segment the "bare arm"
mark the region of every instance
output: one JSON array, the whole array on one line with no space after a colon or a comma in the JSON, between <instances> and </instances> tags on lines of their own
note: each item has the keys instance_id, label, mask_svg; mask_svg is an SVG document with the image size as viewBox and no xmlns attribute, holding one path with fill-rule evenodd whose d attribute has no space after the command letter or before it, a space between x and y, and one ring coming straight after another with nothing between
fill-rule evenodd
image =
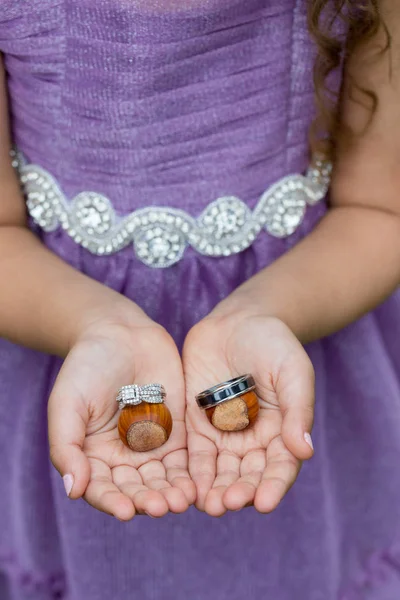
<instances>
[{"instance_id":1,"label":"bare arm","mask_svg":"<svg viewBox=\"0 0 400 600\"><path fill-rule=\"evenodd\" d=\"M48 426L51 461L64 479L67 495L74 499L82 497L95 508L127 521L137 512L159 517L169 511L183 513L194 500L195 491L187 470L186 435L184 424L185 397L181 360L173 340L160 326L150 320L138 306L121 295L79 273L45 248L26 227L24 202L9 158L10 140L6 126L7 118L4 72L0 62L0 334L20 344L66 357L51 394L48 405ZM174 421L173 431L167 443L152 452L132 453L120 440L117 426L119 413L115 395L120 386L133 381L147 382L162 381L168 391L168 406ZM144 478L139 471L139 467L147 474Z\"/></svg>"},{"instance_id":2,"label":"bare arm","mask_svg":"<svg viewBox=\"0 0 400 600\"><path fill-rule=\"evenodd\" d=\"M340 329L381 303L394 291L400 281L400 8L389 9L383 4L383 17L389 26L392 39L391 52L379 53L385 42L383 34L358 51L347 64L342 107L342 124L349 125L357 133L348 144L345 131L339 144L337 163L334 170L331 193L331 210L311 234L287 254L244 284L224 303L214 313L230 311L254 311L277 317L286 323L303 343L322 337ZM374 92L378 101L377 109L372 118L364 96L350 89L350 77L355 77L358 85Z\"/></svg>"},{"instance_id":3,"label":"bare arm","mask_svg":"<svg viewBox=\"0 0 400 600\"><path fill-rule=\"evenodd\" d=\"M82 328L105 314L117 322L120 314L139 321L145 317L138 307L115 292L79 273L45 248L26 226L25 206L16 176L10 163L10 140L8 126L4 70L0 58L0 283L0 335L23 345L64 356Z\"/></svg>"}]
</instances>

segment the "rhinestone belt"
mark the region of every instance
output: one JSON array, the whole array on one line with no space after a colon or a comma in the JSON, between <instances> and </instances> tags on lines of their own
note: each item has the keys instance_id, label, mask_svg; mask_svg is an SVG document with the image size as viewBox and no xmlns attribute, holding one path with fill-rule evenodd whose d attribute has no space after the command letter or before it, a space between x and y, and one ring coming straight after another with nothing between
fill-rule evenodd
<instances>
[{"instance_id":1,"label":"rhinestone belt","mask_svg":"<svg viewBox=\"0 0 400 600\"><path fill-rule=\"evenodd\" d=\"M69 202L57 183L49 173L37 165L27 164L20 153L12 151L13 166L18 170L29 213L34 222L48 233L62 227L73 240L95 255L109 255L119 251L132 243L137 257L146 265L157 268L169 267L181 259L187 246L191 246L201 254L214 257L227 256L241 252L249 247L262 230L277 238L285 238L294 233L301 223L308 205L313 205L325 197L330 181L331 165L316 159L305 175L293 174L283 178L266 190L260 198L253 211L241 200L233 196L223 196L212 202L197 219L182 210L163 207L150 207L137 210L122 218L116 214L109 199L99 193L88 191L80 193Z\"/></svg>"}]
</instances>

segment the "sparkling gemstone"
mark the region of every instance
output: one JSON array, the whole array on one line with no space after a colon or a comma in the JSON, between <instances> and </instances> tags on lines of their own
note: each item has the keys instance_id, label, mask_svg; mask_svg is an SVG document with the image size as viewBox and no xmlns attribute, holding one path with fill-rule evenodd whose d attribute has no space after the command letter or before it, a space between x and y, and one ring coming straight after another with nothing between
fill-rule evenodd
<instances>
[{"instance_id":1,"label":"sparkling gemstone","mask_svg":"<svg viewBox=\"0 0 400 600\"><path fill-rule=\"evenodd\" d=\"M236 211L232 209L228 209L219 213L216 218L216 227L219 233L223 235L230 232L237 230L238 226L238 215Z\"/></svg>"},{"instance_id":2,"label":"sparkling gemstone","mask_svg":"<svg viewBox=\"0 0 400 600\"><path fill-rule=\"evenodd\" d=\"M99 213L95 207L91 207L86 210L88 211L83 212L83 215L80 220L81 225L85 228L89 228L97 229L102 223L102 219Z\"/></svg>"},{"instance_id":3,"label":"sparkling gemstone","mask_svg":"<svg viewBox=\"0 0 400 600\"><path fill-rule=\"evenodd\" d=\"M149 243L149 248L150 252L154 257L158 258L163 257L167 255L171 247L170 243L162 237L154 237Z\"/></svg>"},{"instance_id":4,"label":"sparkling gemstone","mask_svg":"<svg viewBox=\"0 0 400 600\"><path fill-rule=\"evenodd\" d=\"M298 226L302 219L303 213L302 211L297 211L293 210L293 212L291 211L286 212L286 213L283 218L283 228L287 231L293 231Z\"/></svg>"},{"instance_id":5,"label":"sparkling gemstone","mask_svg":"<svg viewBox=\"0 0 400 600\"><path fill-rule=\"evenodd\" d=\"M44 206L43 206L39 204L35 206L33 206L30 210L30 214L35 221L39 222L43 218L45 211Z\"/></svg>"}]
</instances>

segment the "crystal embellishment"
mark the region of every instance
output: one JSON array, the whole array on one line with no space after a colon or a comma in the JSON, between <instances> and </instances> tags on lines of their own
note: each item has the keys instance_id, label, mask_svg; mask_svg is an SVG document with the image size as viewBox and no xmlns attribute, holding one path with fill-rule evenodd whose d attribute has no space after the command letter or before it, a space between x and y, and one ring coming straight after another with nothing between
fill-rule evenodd
<instances>
[{"instance_id":1,"label":"crystal embellishment","mask_svg":"<svg viewBox=\"0 0 400 600\"><path fill-rule=\"evenodd\" d=\"M90 192L88 193L82 193L76 196L72 204L71 211L72 216L77 228L90 235L104 235L110 230L114 222L114 213L109 201L107 198L101 195Z\"/></svg>"},{"instance_id":2,"label":"crystal embellishment","mask_svg":"<svg viewBox=\"0 0 400 600\"><path fill-rule=\"evenodd\" d=\"M285 177L267 189L261 196L255 208L251 210L242 200L234 196L225 196L211 202L197 219L182 210L164 207L150 207L137 210L124 217L117 216L109 199L95 192L81 192L69 202L56 182L48 172L36 165L26 163L20 153L12 151L12 163L18 172L26 200L28 211L33 221L47 233L62 227L73 240L95 255L110 255L133 243L135 254L142 263L153 268L166 268L178 262L189 245L201 254L214 257L230 256L248 248L263 230L276 238L284 238L293 234L301 224L308 206L316 204L325 197L330 183L331 165L318 159L314 160L306 175L294 174Z\"/></svg>"}]
</instances>

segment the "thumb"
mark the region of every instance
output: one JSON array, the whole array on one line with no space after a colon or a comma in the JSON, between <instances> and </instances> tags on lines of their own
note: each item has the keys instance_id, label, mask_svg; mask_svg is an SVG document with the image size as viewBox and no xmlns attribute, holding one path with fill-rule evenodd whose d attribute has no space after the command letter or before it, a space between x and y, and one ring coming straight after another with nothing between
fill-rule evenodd
<instances>
[{"instance_id":1,"label":"thumb","mask_svg":"<svg viewBox=\"0 0 400 600\"><path fill-rule=\"evenodd\" d=\"M85 409L77 410L78 403L74 402L69 390L63 389L62 381L57 381L49 400L48 411L48 423L50 454L51 461L62 477L67 495L74 500L83 496L90 480L90 465L88 459L82 450L85 437L88 419L88 415L84 413Z\"/></svg>"},{"instance_id":2,"label":"thumb","mask_svg":"<svg viewBox=\"0 0 400 600\"><path fill-rule=\"evenodd\" d=\"M311 435L314 416L315 392L315 378L313 366L305 351L301 349L304 356L297 355L294 360L284 366L280 373L276 389L283 418L282 431L282 438L287 448L300 460L306 460L311 458L314 452Z\"/></svg>"}]
</instances>

